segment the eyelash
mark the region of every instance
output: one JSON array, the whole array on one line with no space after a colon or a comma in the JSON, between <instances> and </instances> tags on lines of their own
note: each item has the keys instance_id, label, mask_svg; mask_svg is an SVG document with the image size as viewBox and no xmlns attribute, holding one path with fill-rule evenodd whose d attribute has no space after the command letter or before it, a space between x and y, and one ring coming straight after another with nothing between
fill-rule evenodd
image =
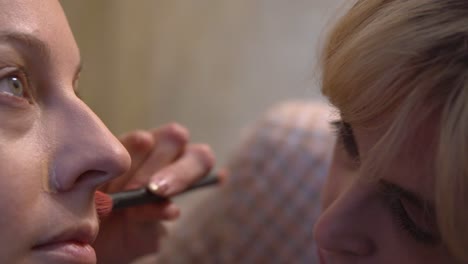
<instances>
[{"instance_id":1,"label":"eyelash","mask_svg":"<svg viewBox=\"0 0 468 264\"><path fill-rule=\"evenodd\" d=\"M342 144L345 150L350 157L356 161L359 162L359 153L358 149L351 126L349 124L342 121L335 121L331 123L331 124L335 133L339 140Z\"/></svg>"},{"instance_id":2,"label":"eyelash","mask_svg":"<svg viewBox=\"0 0 468 264\"><path fill-rule=\"evenodd\" d=\"M435 245L439 243L439 238L435 235L421 229L417 225L411 218L408 214L398 194L392 193L387 194L388 197L389 207L396 220L401 228L406 232L414 239L419 242L429 245Z\"/></svg>"},{"instance_id":3,"label":"eyelash","mask_svg":"<svg viewBox=\"0 0 468 264\"><path fill-rule=\"evenodd\" d=\"M387 199L389 207L396 220L401 228L417 241L429 245L436 245L440 240L437 236L418 227L408 214L402 202L398 193L390 187L386 187L383 191ZM341 121L335 121L331 123L334 131L346 152L349 156L357 162L359 162L359 153L358 149L351 126L348 123Z\"/></svg>"},{"instance_id":4,"label":"eyelash","mask_svg":"<svg viewBox=\"0 0 468 264\"><path fill-rule=\"evenodd\" d=\"M31 104L32 100L30 92L30 85L29 78L26 72L21 68L15 68L17 69L13 69L8 73L3 76L0 77L0 79L11 78L15 77L16 78L21 82L24 88L23 95L23 97L13 97L17 100L24 100ZM6 95L9 96L11 95Z\"/></svg>"}]
</instances>

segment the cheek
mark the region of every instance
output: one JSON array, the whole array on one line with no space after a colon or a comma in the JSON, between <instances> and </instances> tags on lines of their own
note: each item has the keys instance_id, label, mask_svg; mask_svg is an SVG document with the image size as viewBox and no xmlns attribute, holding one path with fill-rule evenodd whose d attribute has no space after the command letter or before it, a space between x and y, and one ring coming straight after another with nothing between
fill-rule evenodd
<instances>
[{"instance_id":1,"label":"cheek","mask_svg":"<svg viewBox=\"0 0 468 264\"><path fill-rule=\"evenodd\" d=\"M34 207L40 197L41 192L43 168L39 152L33 143L23 139L12 142L5 142L5 140L0 140L0 156L2 160L0 170L0 199L1 221L7 224L0 224L0 227L7 226L17 223L17 220L22 220L22 214L27 215L28 209Z\"/></svg>"},{"instance_id":2,"label":"cheek","mask_svg":"<svg viewBox=\"0 0 468 264\"><path fill-rule=\"evenodd\" d=\"M41 142L32 132L15 139L0 137L0 154L2 165L0 168L0 180L2 184L0 188L5 189L7 185L19 185L24 186L18 190L25 191L25 189L33 186L37 187L35 183L40 182L42 174L47 168L47 160L40 142Z\"/></svg>"},{"instance_id":3,"label":"cheek","mask_svg":"<svg viewBox=\"0 0 468 264\"><path fill-rule=\"evenodd\" d=\"M32 232L36 218L37 210L41 203L41 180L38 174L38 168L40 168L40 162L35 161L36 154L27 146L15 144L14 147L3 143L0 147L0 156L2 159L2 165L0 168L0 209L1 213L0 222L0 245L2 245L0 251L0 263L18 263L4 258L24 255L31 246L31 242L34 232Z\"/></svg>"},{"instance_id":4,"label":"cheek","mask_svg":"<svg viewBox=\"0 0 468 264\"><path fill-rule=\"evenodd\" d=\"M10 192L17 191L21 191L21 195L27 197L26 193L34 194L41 190L43 183L43 179L48 177L48 162L46 152L48 148L45 141L42 139L44 134L38 125L40 122L35 109L30 109L22 113L16 113L8 114L7 111L0 111L0 118L4 117L7 122L3 122L0 128L0 156L2 161L2 165L0 169L0 186L1 196L4 197L3 191Z\"/></svg>"},{"instance_id":5,"label":"cheek","mask_svg":"<svg viewBox=\"0 0 468 264\"><path fill-rule=\"evenodd\" d=\"M0 131L0 148L10 145L14 142L21 140L27 136L33 129L34 125L34 121L37 119L37 112L34 111L34 109L28 109L24 111L18 111L10 109L6 106L0 103L0 118L1 122Z\"/></svg>"}]
</instances>

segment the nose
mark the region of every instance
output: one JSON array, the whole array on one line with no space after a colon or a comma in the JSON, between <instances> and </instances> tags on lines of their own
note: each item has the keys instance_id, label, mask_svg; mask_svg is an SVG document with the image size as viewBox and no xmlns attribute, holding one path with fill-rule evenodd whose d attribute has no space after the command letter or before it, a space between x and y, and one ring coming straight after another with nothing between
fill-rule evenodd
<instances>
[{"instance_id":1,"label":"nose","mask_svg":"<svg viewBox=\"0 0 468 264\"><path fill-rule=\"evenodd\" d=\"M372 233L375 226L372 216L372 205L365 202L370 197L366 197L366 187L354 184L338 196L324 211L316 223L314 229L314 235L318 247L327 254L338 255L341 257L360 257L371 256L375 250L375 244L372 238Z\"/></svg>"},{"instance_id":2,"label":"nose","mask_svg":"<svg viewBox=\"0 0 468 264\"><path fill-rule=\"evenodd\" d=\"M51 166L49 176L51 184L57 192L63 192L68 191L78 186L82 186L93 190L108 181L122 174L130 168L130 158L128 153L121 143L114 136L101 121L82 101L77 98L67 98L58 105L56 105L49 110L49 124L54 129L49 129L52 136L51 140L54 151L54 157Z\"/></svg>"}]
</instances>

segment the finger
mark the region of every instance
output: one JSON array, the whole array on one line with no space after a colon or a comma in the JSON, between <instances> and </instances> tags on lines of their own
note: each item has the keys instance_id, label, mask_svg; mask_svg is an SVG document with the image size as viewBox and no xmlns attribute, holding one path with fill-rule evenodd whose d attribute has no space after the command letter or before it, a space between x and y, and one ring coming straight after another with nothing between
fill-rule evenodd
<instances>
[{"instance_id":1,"label":"finger","mask_svg":"<svg viewBox=\"0 0 468 264\"><path fill-rule=\"evenodd\" d=\"M153 136L149 131L137 130L126 134L120 137L120 140L129 153L131 158L131 167L128 172L108 184L106 188L105 187L106 192L114 192L122 189L127 182L129 177L135 173L135 171L141 164L150 154L152 150L155 143Z\"/></svg>"},{"instance_id":2,"label":"finger","mask_svg":"<svg viewBox=\"0 0 468 264\"><path fill-rule=\"evenodd\" d=\"M128 179L127 187L132 188L139 187L147 184L149 180L155 173L175 160L183 153L188 142L189 134L185 128L177 124L171 124L153 132L153 136L155 143L152 151L133 173L132 177Z\"/></svg>"},{"instance_id":3,"label":"finger","mask_svg":"<svg viewBox=\"0 0 468 264\"><path fill-rule=\"evenodd\" d=\"M184 190L192 184L206 175L210 171L214 164L214 156L210 147L202 144L196 144L188 146L184 154L176 161L153 176L148 187L151 191L159 195L166 196L166 197L174 195Z\"/></svg>"},{"instance_id":4,"label":"finger","mask_svg":"<svg viewBox=\"0 0 468 264\"><path fill-rule=\"evenodd\" d=\"M180 209L176 205L169 201L162 203L156 203L138 206L126 209L128 216L133 218L137 217L143 221L148 221L152 220L157 221L168 221L177 219L180 215Z\"/></svg>"}]
</instances>

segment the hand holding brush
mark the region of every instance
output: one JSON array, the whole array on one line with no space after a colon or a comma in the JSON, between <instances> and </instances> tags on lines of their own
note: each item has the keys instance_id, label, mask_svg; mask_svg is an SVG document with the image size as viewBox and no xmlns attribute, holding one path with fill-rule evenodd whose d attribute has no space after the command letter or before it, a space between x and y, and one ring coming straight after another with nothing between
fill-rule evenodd
<instances>
[{"instance_id":1,"label":"hand holding brush","mask_svg":"<svg viewBox=\"0 0 468 264\"><path fill-rule=\"evenodd\" d=\"M107 194L96 190L95 197L96 208L100 218L107 217L112 211L150 203L160 203L167 202L169 198L158 195L153 192L147 187L143 187L138 189L120 192L112 194ZM214 174L207 176L194 184L181 193L182 194L205 187L213 186L220 183L225 176L225 172L219 172L218 174Z\"/></svg>"},{"instance_id":2,"label":"hand holding brush","mask_svg":"<svg viewBox=\"0 0 468 264\"><path fill-rule=\"evenodd\" d=\"M129 263L140 256L157 251L159 240L164 236L162 222L176 220L180 215L180 210L177 205L171 202L170 198L184 192L210 172L215 163L215 157L210 147L202 143L190 143L188 130L178 124L172 123L156 129L134 131L124 135L119 139L128 152L131 162L129 168L122 166L115 171L123 174L102 186L99 192L94 195L95 208L100 218L99 233L93 245L96 251L99 263ZM124 207L128 208L125 210L117 210ZM156 194L160 197L155 198Z\"/></svg>"}]
</instances>

